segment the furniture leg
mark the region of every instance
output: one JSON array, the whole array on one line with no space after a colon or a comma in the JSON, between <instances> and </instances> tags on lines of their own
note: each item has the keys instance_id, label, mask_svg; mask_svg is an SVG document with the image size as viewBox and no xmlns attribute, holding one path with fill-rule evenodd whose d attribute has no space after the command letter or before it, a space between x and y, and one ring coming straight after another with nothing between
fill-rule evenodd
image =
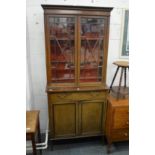
<instances>
[{"instance_id":1,"label":"furniture leg","mask_svg":"<svg viewBox=\"0 0 155 155\"><path fill-rule=\"evenodd\" d=\"M122 79L123 73L123 67L121 70L121 74L120 78L118 91L117 96L117 100L119 97L120 91Z\"/></svg>"},{"instance_id":2,"label":"furniture leg","mask_svg":"<svg viewBox=\"0 0 155 155\"><path fill-rule=\"evenodd\" d=\"M119 69L119 65L117 68L114 76L112 82L110 86L110 91L112 87L112 86L117 74Z\"/></svg>"},{"instance_id":3,"label":"furniture leg","mask_svg":"<svg viewBox=\"0 0 155 155\"><path fill-rule=\"evenodd\" d=\"M50 144L51 151L53 151L53 141L51 139Z\"/></svg>"},{"instance_id":4,"label":"furniture leg","mask_svg":"<svg viewBox=\"0 0 155 155\"><path fill-rule=\"evenodd\" d=\"M38 140L41 144L41 140L40 127L40 121L38 119ZM42 150L40 148L40 155L42 155Z\"/></svg>"},{"instance_id":5,"label":"furniture leg","mask_svg":"<svg viewBox=\"0 0 155 155\"><path fill-rule=\"evenodd\" d=\"M37 155L36 148L35 138L35 134L31 134L32 145L33 151L33 155Z\"/></svg>"},{"instance_id":6,"label":"furniture leg","mask_svg":"<svg viewBox=\"0 0 155 155\"><path fill-rule=\"evenodd\" d=\"M124 68L124 87L126 87L126 68Z\"/></svg>"},{"instance_id":7,"label":"furniture leg","mask_svg":"<svg viewBox=\"0 0 155 155\"><path fill-rule=\"evenodd\" d=\"M103 145L104 146L105 145L106 137L104 136L101 137L101 142Z\"/></svg>"},{"instance_id":8,"label":"furniture leg","mask_svg":"<svg viewBox=\"0 0 155 155\"><path fill-rule=\"evenodd\" d=\"M107 152L108 154L111 153L111 147L112 143L113 142L109 141L108 142Z\"/></svg>"},{"instance_id":9,"label":"furniture leg","mask_svg":"<svg viewBox=\"0 0 155 155\"><path fill-rule=\"evenodd\" d=\"M41 142L41 138L40 129L40 123L38 119L38 141Z\"/></svg>"}]
</instances>

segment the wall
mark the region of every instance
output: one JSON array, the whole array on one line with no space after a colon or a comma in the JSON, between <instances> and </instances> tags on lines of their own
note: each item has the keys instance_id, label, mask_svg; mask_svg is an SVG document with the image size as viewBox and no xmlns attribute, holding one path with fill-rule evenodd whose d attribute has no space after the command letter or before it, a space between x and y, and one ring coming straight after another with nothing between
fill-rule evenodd
<instances>
[{"instance_id":1,"label":"wall","mask_svg":"<svg viewBox=\"0 0 155 155\"><path fill-rule=\"evenodd\" d=\"M28 25L26 28L26 52L27 50L26 59L26 110L31 110L33 106L34 101L33 96L34 98L32 87L32 82L31 73L31 69L30 54L30 43L29 36Z\"/></svg>"},{"instance_id":2,"label":"wall","mask_svg":"<svg viewBox=\"0 0 155 155\"><path fill-rule=\"evenodd\" d=\"M29 67L29 75L28 81L30 82L31 86L28 91L31 95L32 101L31 99L32 104L28 104L31 108L32 109L37 109L41 110L40 118L41 124L41 132L42 130L42 133L46 126L48 113L47 106L47 98L45 90L46 86L46 78L45 55L44 28L43 9L41 8L41 4L49 4L72 5L76 5L99 6L105 6L114 7L114 8L111 14L110 27L109 50L108 55L107 82L108 86L112 80L115 70L116 69L114 65L112 65L112 62L119 59L119 54L121 34L121 30L122 16L123 8L128 8L128 0L27 0L27 31L28 35L29 47L27 51L29 55L27 58L29 60L27 60Z\"/></svg>"}]
</instances>

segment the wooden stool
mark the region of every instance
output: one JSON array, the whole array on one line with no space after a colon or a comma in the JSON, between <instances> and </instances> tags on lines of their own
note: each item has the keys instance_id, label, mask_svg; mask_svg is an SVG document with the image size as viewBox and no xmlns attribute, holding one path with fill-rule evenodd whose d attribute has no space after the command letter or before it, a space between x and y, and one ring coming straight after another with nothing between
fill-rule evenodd
<instances>
[{"instance_id":1,"label":"wooden stool","mask_svg":"<svg viewBox=\"0 0 155 155\"><path fill-rule=\"evenodd\" d=\"M32 141L33 155L37 155L36 146L35 136L38 131L38 139L40 143L41 141L40 131L39 116L39 111L26 111L26 138L27 140L31 140Z\"/></svg>"},{"instance_id":2,"label":"wooden stool","mask_svg":"<svg viewBox=\"0 0 155 155\"><path fill-rule=\"evenodd\" d=\"M112 63L117 66L117 68L113 78L112 82L110 86L110 90L113 94L112 95L118 99L121 97L125 98L126 96L127 94L128 96L129 91L127 86L126 85L126 73L127 67L129 71L129 65L128 61L115 61L117 62ZM113 84L117 74L120 67L121 67L121 74L119 82L119 86L116 86L112 88ZM124 70L124 87L121 87L123 72Z\"/></svg>"}]
</instances>

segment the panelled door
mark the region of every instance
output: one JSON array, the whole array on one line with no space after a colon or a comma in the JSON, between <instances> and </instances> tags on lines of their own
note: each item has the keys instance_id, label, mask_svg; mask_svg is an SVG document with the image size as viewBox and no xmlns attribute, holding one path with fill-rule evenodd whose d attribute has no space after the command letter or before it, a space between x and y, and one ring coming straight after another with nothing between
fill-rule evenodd
<instances>
[{"instance_id":1,"label":"panelled door","mask_svg":"<svg viewBox=\"0 0 155 155\"><path fill-rule=\"evenodd\" d=\"M54 127L54 136L55 138L66 137L74 137L76 134L76 129L77 123L76 118L77 118L76 114L77 116L76 107L76 103L56 103L58 104L53 104L53 119L54 123L53 121Z\"/></svg>"},{"instance_id":2,"label":"panelled door","mask_svg":"<svg viewBox=\"0 0 155 155\"><path fill-rule=\"evenodd\" d=\"M79 109L79 123L80 129L79 131L81 135L99 135L103 133L102 129L103 125L103 107L104 109L103 102L101 101L83 101L85 102L80 102L79 107L80 111Z\"/></svg>"}]
</instances>

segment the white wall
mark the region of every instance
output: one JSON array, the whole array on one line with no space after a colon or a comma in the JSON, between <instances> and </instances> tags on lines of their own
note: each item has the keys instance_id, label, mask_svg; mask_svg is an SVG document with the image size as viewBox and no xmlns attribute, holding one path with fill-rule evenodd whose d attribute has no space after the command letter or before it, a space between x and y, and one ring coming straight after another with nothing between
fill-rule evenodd
<instances>
[{"instance_id":1,"label":"white wall","mask_svg":"<svg viewBox=\"0 0 155 155\"><path fill-rule=\"evenodd\" d=\"M27 50L26 56L27 60L26 58L26 110L31 110L33 106L34 101L33 98L34 94L33 96L32 83L32 81L30 67L31 67L30 56L30 44L28 27L26 27L27 31L26 32L26 52Z\"/></svg>"},{"instance_id":2,"label":"white wall","mask_svg":"<svg viewBox=\"0 0 155 155\"><path fill-rule=\"evenodd\" d=\"M49 4L72 5L76 5L99 6L105 6L114 7L114 8L111 14L110 27L110 37L109 44L107 74L107 84L110 85L112 79L116 68L112 63L114 61L119 59L120 40L121 34L121 28L122 16L123 8L128 8L128 0L27 0L27 29L29 44L29 56L27 57L30 68L29 70L29 74L31 85L30 89L27 91L31 93L33 99L32 102L32 109L39 109L41 112L40 116L41 126L41 128L42 132L45 128L48 114L47 103L47 96L45 91L46 85L46 76L45 55L44 28L43 9L41 8L41 4Z\"/></svg>"}]
</instances>

